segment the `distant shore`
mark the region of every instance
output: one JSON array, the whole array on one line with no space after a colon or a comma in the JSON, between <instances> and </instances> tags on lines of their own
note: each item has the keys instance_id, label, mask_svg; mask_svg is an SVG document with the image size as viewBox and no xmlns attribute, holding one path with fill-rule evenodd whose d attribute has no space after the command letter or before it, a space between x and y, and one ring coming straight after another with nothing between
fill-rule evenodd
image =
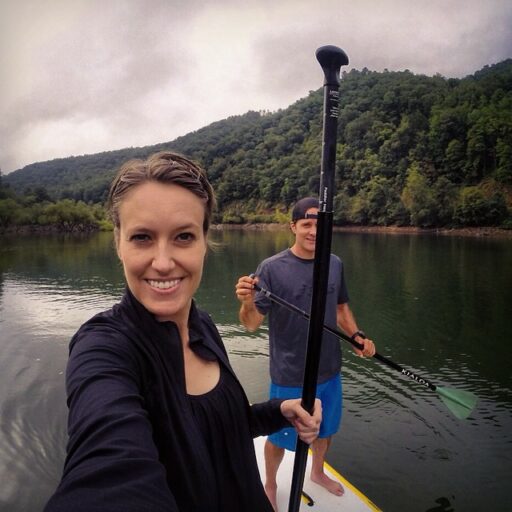
<instances>
[{"instance_id":1,"label":"distant shore","mask_svg":"<svg viewBox=\"0 0 512 512\"><path fill-rule=\"evenodd\" d=\"M391 235L424 235L493 238L512 238L512 230L494 227L448 228L425 228L390 226L333 226L333 232L369 233ZM87 235L99 231L95 228L66 230L56 226L17 226L0 229L0 236L22 236L37 235L41 236L55 234ZM270 223L257 223L253 224L211 224L211 230L236 230L259 231L279 231L288 229L288 224Z\"/></svg>"},{"instance_id":2,"label":"distant shore","mask_svg":"<svg viewBox=\"0 0 512 512\"><path fill-rule=\"evenodd\" d=\"M424 228L410 227L388 226L335 226L332 231L339 232L368 233L398 235L427 235L450 236L478 237L495 238L512 238L512 230L505 229L494 227L478 227L456 228ZM283 230L288 229L288 224L216 224L211 226L212 229L223 230L248 230L252 231L265 230Z\"/></svg>"}]
</instances>

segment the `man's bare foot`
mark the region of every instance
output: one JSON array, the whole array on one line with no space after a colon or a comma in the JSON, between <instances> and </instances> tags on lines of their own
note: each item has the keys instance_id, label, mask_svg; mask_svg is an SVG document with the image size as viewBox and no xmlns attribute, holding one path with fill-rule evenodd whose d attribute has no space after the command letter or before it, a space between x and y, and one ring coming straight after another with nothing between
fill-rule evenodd
<instances>
[{"instance_id":1,"label":"man's bare foot","mask_svg":"<svg viewBox=\"0 0 512 512\"><path fill-rule=\"evenodd\" d=\"M311 480L325 488L330 492L338 496L342 496L344 493L344 489L340 483L330 478L323 472L316 475L311 474Z\"/></svg>"},{"instance_id":2,"label":"man's bare foot","mask_svg":"<svg viewBox=\"0 0 512 512\"><path fill-rule=\"evenodd\" d=\"M277 486L274 486L266 484L264 487L266 495L270 502L275 512L278 512L277 503Z\"/></svg>"}]
</instances>

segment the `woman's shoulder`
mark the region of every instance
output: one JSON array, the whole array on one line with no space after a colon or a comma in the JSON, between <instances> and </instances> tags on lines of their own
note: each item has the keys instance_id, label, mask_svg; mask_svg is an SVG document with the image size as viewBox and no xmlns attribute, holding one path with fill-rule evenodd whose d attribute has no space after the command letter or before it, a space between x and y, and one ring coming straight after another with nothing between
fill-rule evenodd
<instances>
[{"instance_id":1,"label":"woman's shoulder","mask_svg":"<svg viewBox=\"0 0 512 512\"><path fill-rule=\"evenodd\" d=\"M191 322L189 322L189 327L196 329L202 339L203 343L211 348L215 346L220 349L223 355L227 356L227 352L221 336L215 323L209 313L195 306L194 303L192 311Z\"/></svg>"},{"instance_id":2,"label":"woman's shoulder","mask_svg":"<svg viewBox=\"0 0 512 512\"><path fill-rule=\"evenodd\" d=\"M66 380L68 390L75 390L86 380L92 377L97 378L98 375L107 375L133 379L140 383L140 376L145 374L145 358L142 351L134 340L134 335L130 333L131 327L123 323L122 317L113 309L96 315L82 325L72 338L69 347L69 357L67 365Z\"/></svg>"},{"instance_id":3,"label":"woman's shoulder","mask_svg":"<svg viewBox=\"0 0 512 512\"><path fill-rule=\"evenodd\" d=\"M189 326L194 326L201 330L205 329L212 334L214 338L220 339L220 334L215 323L210 314L206 311L198 307L194 303L191 315L191 321L189 322Z\"/></svg>"},{"instance_id":4,"label":"woman's shoulder","mask_svg":"<svg viewBox=\"0 0 512 512\"><path fill-rule=\"evenodd\" d=\"M128 342L133 336L137 329L135 324L119 303L108 310L98 313L82 324L72 338L69 346L70 356L76 352L82 352L87 350L98 349L106 351L129 352L131 344Z\"/></svg>"}]
</instances>

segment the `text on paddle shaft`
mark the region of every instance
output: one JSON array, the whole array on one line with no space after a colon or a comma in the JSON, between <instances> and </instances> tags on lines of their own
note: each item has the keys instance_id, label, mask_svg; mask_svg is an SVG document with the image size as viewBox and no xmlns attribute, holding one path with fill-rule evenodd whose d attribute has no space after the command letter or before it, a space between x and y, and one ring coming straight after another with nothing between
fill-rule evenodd
<instances>
[{"instance_id":1,"label":"text on paddle shaft","mask_svg":"<svg viewBox=\"0 0 512 512\"><path fill-rule=\"evenodd\" d=\"M401 372L402 374L407 376L419 383L424 385L429 388L429 382L424 379L405 369L402 369Z\"/></svg>"},{"instance_id":2,"label":"text on paddle shaft","mask_svg":"<svg viewBox=\"0 0 512 512\"><path fill-rule=\"evenodd\" d=\"M330 103L329 108L329 117L337 119L339 115L339 91L337 90L329 90L328 94L329 94Z\"/></svg>"}]
</instances>

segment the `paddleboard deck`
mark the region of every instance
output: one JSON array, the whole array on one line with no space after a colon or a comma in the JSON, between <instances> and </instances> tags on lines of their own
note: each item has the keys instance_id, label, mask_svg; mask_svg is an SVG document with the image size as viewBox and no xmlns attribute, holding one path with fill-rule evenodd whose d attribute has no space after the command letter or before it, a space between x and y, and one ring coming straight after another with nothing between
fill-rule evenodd
<instances>
[{"instance_id":1,"label":"paddleboard deck","mask_svg":"<svg viewBox=\"0 0 512 512\"><path fill-rule=\"evenodd\" d=\"M338 510L345 512L383 512L334 469L326 463L324 467L327 474L332 478L339 481L345 490L344 495L340 497L332 494L321 486L311 481L309 477L311 462L311 454L309 452L304 482L303 493L300 508L300 512L334 512ZM284 458L280 466L277 479L278 485L277 503L279 512L286 512L288 508L295 453L286 450ZM254 441L259 470L263 483L265 480L264 447L266 437L258 437Z\"/></svg>"}]
</instances>

